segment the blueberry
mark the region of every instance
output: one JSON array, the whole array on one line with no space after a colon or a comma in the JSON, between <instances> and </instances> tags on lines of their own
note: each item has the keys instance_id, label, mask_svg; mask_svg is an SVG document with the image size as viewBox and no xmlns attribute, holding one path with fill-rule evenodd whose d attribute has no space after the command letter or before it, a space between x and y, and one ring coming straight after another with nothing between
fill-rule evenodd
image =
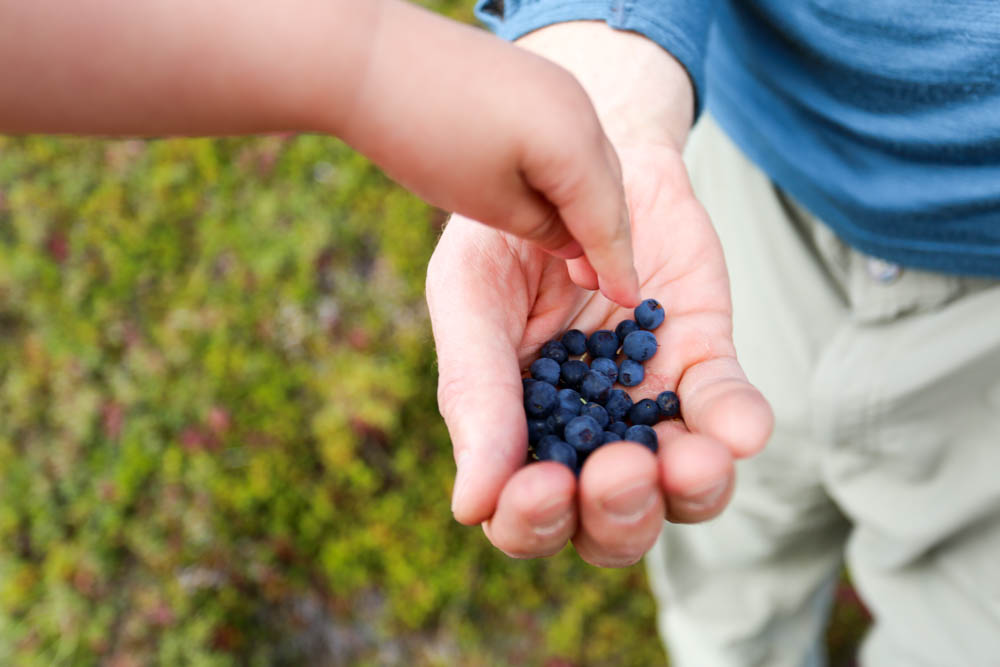
<instances>
[{"instance_id":1,"label":"blueberry","mask_svg":"<svg viewBox=\"0 0 1000 667\"><path fill-rule=\"evenodd\" d=\"M621 389L613 389L609 394L605 407L611 420L616 421L622 421L628 413L633 404L631 397Z\"/></svg>"},{"instance_id":2,"label":"blueberry","mask_svg":"<svg viewBox=\"0 0 1000 667\"><path fill-rule=\"evenodd\" d=\"M593 418L602 428L606 428L610 424L610 419L608 413L604 407L597 403L588 402L583 408L581 414Z\"/></svg>"},{"instance_id":3,"label":"blueberry","mask_svg":"<svg viewBox=\"0 0 1000 667\"><path fill-rule=\"evenodd\" d=\"M563 382L571 388L578 388L585 374L589 371L589 367L583 361L571 359L563 363L561 367L560 375Z\"/></svg>"},{"instance_id":4,"label":"blueberry","mask_svg":"<svg viewBox=\"0 0 1000 667\"><path fill-rule=\"evenodd\" d=\"M551 433L557 435L562 435L565 427L571 420L578 416L579 413L567 409L557 405L557 406L547 418L546 423Z\"/></svg>"},{"instance_id":5,"label":"blueberry","mask_svg":"<svg viewBox=\"0 0 1000 667\"><path fill-rule=\"evenodd\" d=\"M612 389L612 382L603 374L597 371L590 370L584 376L580 386L580 392L582 397L588 401L596 402L602 404L606 402Z\"/></svg>"},{"instance_id":6,"label":"blueberry","mask_svg":"<svg viewBox=\"0 0 1000 667\"><path fill-rule=\"evenodd\" d=\"M603 443L603 430L593 418L586 416L579 416L570 421L565 430L565 440L579 452L590 452Z\"/></svg>"},{"instance_id":7,"label":"blueberry","mask_svg":"<svg viewBox=\"0 0 1000 667\"><path fill-rule=\"evenodd\" d=\"M623 352L628 358L638 362L645 361L653 357L657 350L657 342L655 336L648 331L641 330L633 332L627 336L623 344Z\"/></svg>"},{"instance_id":8,"label":"blueberry","mask_svg":"<svg viewBox=\"0 0 1000 667\"><path fill-rule=\"evenodd\" d=\"M550 340L543 345L540 351L540 356L544 358L548 358L553 360L560 364L568 360L569 354L565 346L560 341L554 340Z\"/></svg>"},{"instance_id":9,"label":"blueberry","mask_svg":"<svg viewBox=\"0 0 1000 667\"><path fill-rule=\"evenodd\" d=\"M544 382L535 382L526 388L524 399L525 412L530 418L539 419L545 418L551 413L558 403L556 388L552 385Z\"/></svg>"},{"instance_id":10,"label":"blueberry","mask_svg":"<svg viewBox=\"0 0 1000 667\"><path fill-rule=\"evenodd\" d=\"M609 380L613 383L618 379L618 367L612 359L604 357L600 357L592 360L590 366L590 370L597 371L607 376Z\"/></svg>"},{"instance_id":11,"label":"blueberry","mask_svg":"<svg viewBox=\"0 0 1000 667\"><path fill-rule=\"evenodd\" d=\"M553 461L561 463L565 465L575 472L577 469L577 453L575 449L566 442L560 440L556 440L544 448L536 451L536 455L540 461Z\"/></svg>"},{"instance_id":12,"label":"blueberry","mask_svg":"<svg viewBox=\"0 0 1000 667\"><path fill-rule=\"evenodd\" d=\"M641 328L647 330L653 330L662 324L665 318L665 312L659 302L654 299L646 299L636 307L634 313L635 319Z\"/></svg>"},{"instance_id":13,"label":"blueberry","mask_svg":"<svg viewBox=\"0 0 1000 667\"><path fill-rule=\"evenodd\" d=\"M630 387L640 384L644 378L644 368L641 363L630 359L623 360L619 369L619 376L618 380L623 386Z\"/></svg>"},{"instance_id":14,"label":"blueberry","mask_svg":"<svg viewBox=\"0 0 1000 667\"><path fill-rule=\"evenodd\" d=\"M575 415L579 415L584 403L580 395L576 390L565 388L557 391L557 398L559 402L559 406L574 412Z\"/></svg>"},{"instance_id":15,"label":"blueberry","mask_svg":"<svg viewBox=\"0 0 1000 667\"><path fill-rule=\"evenodd\" d=\"M530 365L530 371L532 378L539 381L548 383L554 386L558 384L560 376L560 364L556 361L550 358L543 357L536 360Z\"/></svg>"},{"instance_id":16,"label":"blueberry","mask_svg":"<svg viewBox=\"0 0 1000 667\"><path fill-rule=\"evenodd\" d=\"M587 342L587 350L593 358L597 358L604 357L612 359L616 356L620 343L613 331L607 330L598 330L591 335Z\"/></svg>"},{"instance_id":17,"label":"blueberry","mask_svg":"<svg viewBox=\"0 0 1000 667\"><path fill-rule=\"evenodd\" d=\"M608 426L606 430L613 432L619 436L619 439L623 439L628 427L626 423L622 421L615 421Z\"/></svg>"},{"instance_id":18,"label":"blueberry","mask_svg":"<svg viewBox=\"0 0 1000 667\"><path fill-rule=\"evenodd\" d=\"M629 412L629 420L635 425L647 425L651 426L659 421L660 412L659 407L655 401L651 399L643 399L633 405Z\"/></svg>"},{"instance_id":19,"label":"blueberry","mask_svg":"<svg viewBox=\"0 0 1000 667\"><path fill-rule=\"evenodd\" d=\"M534 446L534 449L537 456L537 452L548 448L553 442L557 442L562 439L558 436L553 434L549 434L540 439Z\"/></svg>"},{"instance_id":20,"label":"blueberry","mask_svg":"<svg viewBox=\"0 0 1000 667\"><path fill-rule=\"evenodd\" d=\"M624 439L628 441L636 442L645 446L655 453L658 451L658 439L655 431L652 427L645 425L633 425L626 431Z\"/></svg>"},{"instance_id":21,"label":"blueberry","mask_svg":"<svg viewBox=\"0 0 1000 667\"><path fill-rule=\"evenodd\" d=\"M551 433L551 431L545 419L529 419L527 422L529 443L534 445Z\"/></svg>"},{"instance_id":22,"label":"blueberry","mask_svg":"<svg viewBox=\"0 0 1000 667\"><path fill-rule=\"evenodd\" d=\"M663 418L668 419L677 418L680 414L680 408L679 397L675 392L669 391L664 391L657 396L656 400Z\"/></svg>"},{"instance_id":23,"label":"blueberry","mask_svg":"<svg viewBox=\"0 0 1000 667\"><path fill-rule=\"evenodd\" d=\"M573 329L566 332L561 338L561 342L570 355L578 356L584 354L587 350L587 337L581 330Z\"/></svg>"},{"instance_id":24,"label":"blueberry","mask_svg":"<svg viewBox=\"0 0 1000 667\"><path fill-rule=\"evenodd\" d=\"M522 390L526 393L529 386L538 381L530 377L522 378Z\"/></svg>"},{"instance_id":25,"label":"blueberry","mask_svg":"<svg viewBox=\"0 0 1000 667\"><path fill-rule=\"evenodd\" d=\"M604 431L603 438L603 444L608 444L612 442L616 442L622 440L622 437L616 433L611 431Z\"/></svg>"},{"instance_id":26,"label":"blueberry","mask_svg":"<svg viewBox=\"0 0 1000 667\"><path fill-rule=\"evenodd\" d=\"M628 334L632 332L640 329L640 328L637 322L633 320L622 320L616 327L614 331L620 342L623 341Z\"/></svg>"}]
</instances>

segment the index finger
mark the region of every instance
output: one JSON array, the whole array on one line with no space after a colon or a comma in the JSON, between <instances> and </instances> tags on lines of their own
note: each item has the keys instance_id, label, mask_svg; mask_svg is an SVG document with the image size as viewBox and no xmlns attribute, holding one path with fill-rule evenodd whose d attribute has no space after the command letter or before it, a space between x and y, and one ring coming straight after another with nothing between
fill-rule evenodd
<instances>
[{"instance_id":1,"label":"index finger","mask_svg":"<svg viewBox=\"0 0 1000 667\"><path fill-rule=\"evenodd\" d=\"M630 222L621 169L616 152L604 134L595 117L593 134L589 137L572 137L557 148L549 147L557 157L535 155L539 150L527 153L525 164L525 179L556 208L565 227L581 247L586 258L597 274L601 291L609 299L625 307L633 307L639 303L639 283L634 260ZM559 138L548 140L553 143L561 143Z\"/></svg>"}]
</instances>

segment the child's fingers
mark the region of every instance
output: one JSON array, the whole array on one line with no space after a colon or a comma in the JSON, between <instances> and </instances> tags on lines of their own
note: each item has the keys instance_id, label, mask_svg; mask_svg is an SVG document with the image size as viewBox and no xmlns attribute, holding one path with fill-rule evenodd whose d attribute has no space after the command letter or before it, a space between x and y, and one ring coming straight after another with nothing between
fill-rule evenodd
<instances>
[{"instance_id":1,"label":"child's fingers","mask_svg":"<svg viewBox=\"0 0 1000 667\"><path fill-rule=\"evenodd\" d=\"M602 293L614 302L626 307L635 307L639 302L639 284L634 262L629 214L617 154L602 134L600 140L604 160L580 164L580 184L575 187L579 194L563 202L555 202L566 225L573 237L580 243L587 258L598 276Z\"/></svg>"},{"instance_id":2,"label":"child's fingers","mask_svg":"<svg viewBox=\"0 0 1000 667\"><path fill-rule=\"evenodd\" d=\"M549 144L532 147L538 156L528 153L525 162L525 179L554 206L557 212L555 216L579 245L598 277L600 289L609 299L626 307L632 307L639 303L638 275L635 270L628 210L617 156L594 117L591 127L582 121L583 134L570 140L551 138Z\"/></svg>"}]
</instances>

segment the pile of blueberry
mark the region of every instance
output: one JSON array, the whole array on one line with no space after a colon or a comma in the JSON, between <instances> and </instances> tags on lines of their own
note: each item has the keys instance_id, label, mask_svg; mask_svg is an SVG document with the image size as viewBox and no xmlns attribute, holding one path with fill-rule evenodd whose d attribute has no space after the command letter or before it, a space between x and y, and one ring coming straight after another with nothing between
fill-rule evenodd
<instances>
[{"instance_id":1,"label":"pile of blueberry","mask_svg":"<svg viewBox=\"0 0 1000 667\"><path fill-rule=\"evenodd\" d=\"M523 378L524 402L530 446L535 459L561 462L578 473L586 458L597 448L607 443L624 440L637 442L656 452L658 448L657 436L652 426L662 420L680 417L680 406L677 394L665 390L655 400L644 399L634 403L626 390L614 388L616 382L626 387L638 385L644 378L643 363L655 355L658 345L652 332L663 323L665 316L662 306L655 299L646 299L634 310L635 319L621 321L614 330L597 330L588 337L577 329L569 330L558 340L550 340L542 346L539 358L530 365L530 377Z\"/></svg>"}]
</instances>

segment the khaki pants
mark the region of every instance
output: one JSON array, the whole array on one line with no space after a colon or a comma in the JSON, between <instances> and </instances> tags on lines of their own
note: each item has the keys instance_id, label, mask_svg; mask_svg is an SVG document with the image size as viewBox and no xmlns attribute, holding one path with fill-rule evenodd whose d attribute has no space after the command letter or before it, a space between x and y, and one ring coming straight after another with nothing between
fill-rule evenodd
<instances>
[{"instance_id":1,"label":"khaki pants","mask_svg":"<svg viewBox=\"0 0 1000 667\"><path fill-rule=\"evenodd\" d=\"M652 586L660 604L660 628L674 665L701 667L732 665L792 666L825 664L822 641L835 581L846 559L857 589L876 618L861 653L864 666L1000 666L1000 282L959 278L905 269L870 258L846 247L831 231L786 196L732 144L710 117L694 129L687 156L693 184L722 237L732 284L737 352L749 377L772 403L776 416L775 433L763 454L737 464L737 488L731 506L712 522L690 526L668 524L647 561Z\"/></svg>"}]
</instances>

